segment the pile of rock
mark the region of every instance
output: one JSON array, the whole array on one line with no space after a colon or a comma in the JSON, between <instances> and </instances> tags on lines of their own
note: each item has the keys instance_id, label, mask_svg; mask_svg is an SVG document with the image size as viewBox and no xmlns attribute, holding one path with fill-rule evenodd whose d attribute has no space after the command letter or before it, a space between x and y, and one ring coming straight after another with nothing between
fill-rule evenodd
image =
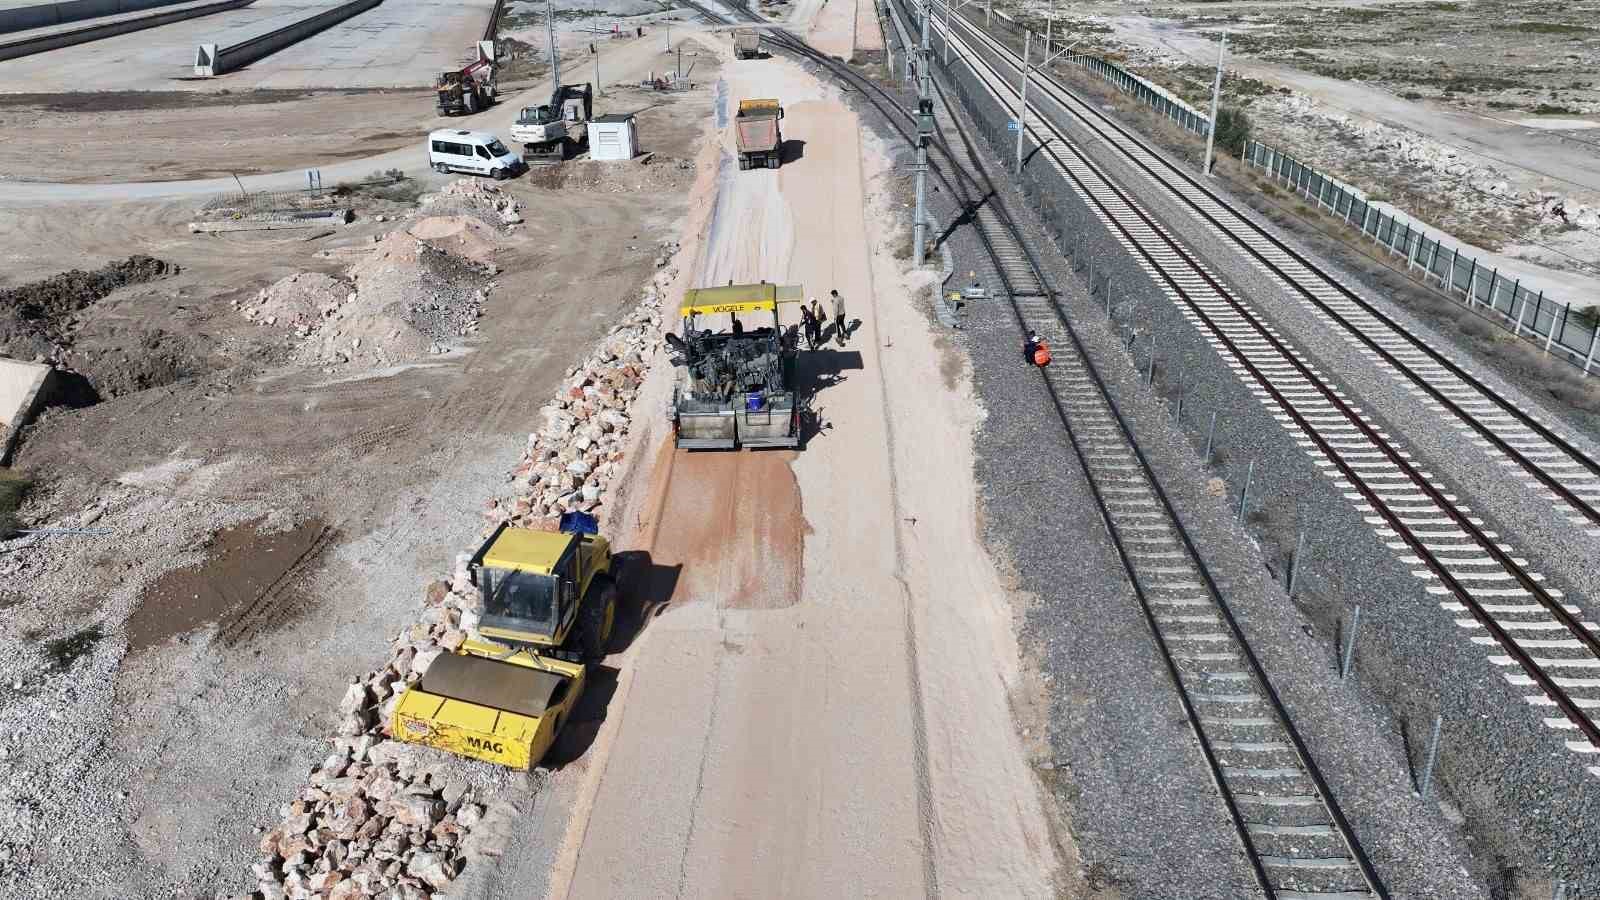
<instances>
[{"instance_id":1,"label":"pile of rock","mask_svg":"<svg viewBox=\"0 0 1600 900\"><path fill-rule=\"evenodd\" d=\"M465 838L486 812L463 781L442 779L424 769L434 751L392 740L389 731L400 694L421 677L440 654L454 651L477 632L480 612L463 553L456 557L451 579L428 584L419 620L396 635L386 665L350 682L341 703L339 733L332 741L332 753L310 773L306 784L281 811L281 823L264 831L260 846L263 857L250 869L257 886L251 900L351 900L376 896L394 900L428 900L448 888L465 864ZM544 428L532 434L514 475L521 495L508 505L492 499L488 505L492 519L528 524L567 509L596 510L620 467L626 437L638 412L634 407L645 371L662 343L660 298L677 272L664 264L678 245L663 244L663 269L644 291L640 302L583 363L570 369L558 397L544 407Z\"/></svg>"},{"instance_id":2,"label":"pile of rock","mask_svg":"<svg viewBox=\"0 0 1600 900\"><path fill-rule=\"evenodd\" d=\"M462 782L439 783L416 763L414 749L387 738L394 706L407 686L416 682L436 657L459 647L477 623L463 556L458 558L454 584L436 581L426 588L424 610L418 622L396 635L388 664L349 684L340 705L341 725L330 755L316 768L294 800L281 808L282 822L264 833L259 847L265 857L251 867L258 886L253 897L265 900L343 900L379 896L400 900L426 900L449 885L464 865L462 840L483 815L483 807L471 801L471 790Z\"/></svg>"},{"instance_id":3,"label":"pile of rock","mask_svg":"<svg viewBox=\"0 0 1600 900\"><path fill-rule=\"evenodd\" d=\"M355 299L356 295L349 283L324 274L307 272L290 275L259 291L253 298L233 301L233 306L248 320L261 325L292 328L298 337L304 337L325 319L335 314L342 305Z\"/></svg>"},{"instance_id":4,"label":"pile of rock","mask_svg":"<svg viewBox=\"0 0 1600 900\"><path fill-rule=\"evenodd\" d=\"M447 253L403 231L386 235L375 249L349 270L355 289L313 326L296 330L306 340L293 355L300 364L330 367L344 365L365 368L408 362L449 350L459 338L476 333L488 291L494 287L490 274L495 268Z\"/></svg>"},{"instance_id":5,"label":"pile of rock","mask_svg":"<svg viewBox=\"0 0 1600 900\"><path fill-rule=\"evenodd\" d=\"M430 215L447 215L456 214L471 215L485 222L509 228L523 222L518 201L507 191L489 182L480 179L464 178L450 182L437 193L423 197L418 205Z\"/></svg>"},{"instance_id":6,"label":"pile of rock","mask_svg":"<svg viewBox=\"0 0 1600 900\"><path fill-rule=\"evenodd\" d=\"M513 477L521 490L508 506L492 500L484 512L493 521L508 519L515 524L548 527L550 520L568 511L596 512L610 483L618 475L634 413L633 406L649 363L662 343L660 287L655 284L646 289L640 303L583 363L568 369L560 394L541 409L543 428L531 434Z\"/></svg>"}]
</instances>

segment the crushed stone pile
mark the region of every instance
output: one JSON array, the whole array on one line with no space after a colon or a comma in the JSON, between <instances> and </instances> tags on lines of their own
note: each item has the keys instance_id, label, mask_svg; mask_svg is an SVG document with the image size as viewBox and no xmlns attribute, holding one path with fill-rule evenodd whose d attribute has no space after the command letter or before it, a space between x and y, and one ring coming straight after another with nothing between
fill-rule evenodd
<instances>
[{"instance_id":1,"label":"crushed stone pile","mask_svg":"<svg viewBox=\"0 0 1600 900\"><path fill-rule=\"evenodd\" d=\"M520 213L520 203L507 191L490 183L478 179L462 178L448 183L438 193L424 196L419 203L420 209L428 216L464 215L473 217L496 228L516 226L524 221Z\"/></svg>"},{"instance_id":2,"label":"crushed stone pile","mask_svg":"<svg viewBox=\"0 0 1600 900\"><path fill-rule=\"evenodd\" d=\"M436 248L464 258L489 265L492 275L498 269L490 262L501 247L503 239L497 230L473 217L461 215L446 216L440 215L421 218L407 230L410 234Z\"/></svg>"},{"instance_id":3,"label":"crushed stone pile","mask_svg":"<svg viewBox=\"0 0 1600 900\"><path fill-rule=\"evenodd\" d=\"M234 304L245 318L260 324L292 328L302 338L323 320L335 312L351 297L353 285L322 273L298 273L284 278L262 290L252 300L236 300Z\"/></svg>"},{"instance_id":4,"label":"crushed stone pile","mask_svg":"<svg viewBox=\"0 0 1600 900\"><path fill-rule=\"evenodd\" d=\"M179 272L178 265L144 255L135 255L93 270L72 270L38 281L0 291L0 354L17 358L60 358L63 346L70 346L75 325L74 315L126 285L147 282Z\"/></svg>"},{"instance_id":5,"label":"crushed stone pile","mask_svg":"<svg viewBox=\"0 0 1600 900\"><path fill-rule=\"evenodd\" d=\"M620 471L627 436L632 425L632 408L650 361L662 344L660 289L652 285L633 311L582 364L569 369L559 395L541 409L543 428L530 434L521 460L512 475L523 492L505 505L492 502L485 513L491 520L508 519L514 524L540 528L553 527L561 513L573 510L597 512L607 488Z\"/></svg>"},{"instance_id":6,"label":"crushed stone pile","mask_svg":"<svg viewBox=\"0 0 1600 900\"><path fill-rule=\"evenodd\" d=\"M392 640L390 659L384 666L350 682L339 706L341 722L329 756L309 774L306 784L280 811L281 822L263 832L260 860L250 867L256 890L229 900L355 900L377 896L389 900L432 900L448 890L468 860L467 837L489 812L490 797L479 797L464 780L435 777L426 764L444 754L390 739L393 713L406 686L418 682L434 660L478 635L481 610L468 573L469 552L456 556L451 578L426 585L421 616ZM619 475L624 446L636 416L638 391L646 370L662 344L662 293L678 273L666 266L643 291L640 302L582 363L570 369L558 396L543 408L544 427L531 435L515 473L513 501L488 500L484 536L502 521L533 527L554 526L543 520L567 509L599 510L609 484Z\"/></svg>"},{"instance_id":7,"label":"crushed stone pile","mask_svg":"<svg viewBox=\"0 0 1600 900\"><path fill-rule=\"evenodd\" d=\"M292 361L307 366L373 368L409 362L448 351L461 338L476 332L496 267L447 253L403 231L386 235L341 278L315 273L302 273L284 278L237 305L243 316L260 325L292 330L303 341L291 352Z\"/></svg>"}]
</instances>

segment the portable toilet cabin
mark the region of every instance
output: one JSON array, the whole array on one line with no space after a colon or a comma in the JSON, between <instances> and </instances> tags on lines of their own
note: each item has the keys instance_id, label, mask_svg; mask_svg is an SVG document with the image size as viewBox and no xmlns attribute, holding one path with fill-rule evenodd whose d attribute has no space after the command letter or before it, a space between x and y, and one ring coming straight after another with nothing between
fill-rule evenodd
<instances>
[{"instance_id":1,"label":"portable toilet cabin","mask_svg":"<svg viewBox=\"0 0 1600 900\"><path fill-rule=\"evenodd\" d=\"M590 151L590 159L597 161L630 161L637 153L637 135L634 114L610 114L594 118L588 123Z\"/></svg>"}]
</instances>

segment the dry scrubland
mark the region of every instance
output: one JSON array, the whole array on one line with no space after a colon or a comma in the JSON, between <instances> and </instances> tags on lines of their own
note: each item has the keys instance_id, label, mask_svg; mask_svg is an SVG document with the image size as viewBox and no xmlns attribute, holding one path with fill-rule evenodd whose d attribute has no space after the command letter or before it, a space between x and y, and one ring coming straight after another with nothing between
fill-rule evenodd
<instances>
[{"instance_id":1,"label":"dry scrubland","mask_svg":"<svg viewBox=\"0 0 1600 900\"><path fill-rule=\"evenodd\" d=\"M1600 111L1600 27L1594 23L1600 4L1507 0L1427 0L1423 2L1338 4L1247 2L1138 6L1083 4L1057 19L1057 31L1167 87L1202 110L1208 105L1217 35L1229 30L1229 74L1224 83L1224 101L1248 113L1255 136L1477 246L1550 267L1600 276L1600 182L1570 171L1558 157L1468 146L1430 123L1469 117L1492 129L1529 132L1526 142L1588 154L1600 141L1592 116ZM1021 4L1016 14L1043 29L1046 4Z\"/></svg>"}]
</instances>

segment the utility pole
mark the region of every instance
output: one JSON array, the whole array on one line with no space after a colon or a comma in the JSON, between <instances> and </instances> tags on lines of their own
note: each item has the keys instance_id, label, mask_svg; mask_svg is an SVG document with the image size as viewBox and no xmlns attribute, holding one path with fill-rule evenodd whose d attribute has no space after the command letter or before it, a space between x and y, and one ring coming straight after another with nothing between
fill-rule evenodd
<instances>
[{"instance_id":1,"label":"utility pole","mask_svg":"<svg viewBox=\"0 0 1600 900\"><path fill-rule=\"evenodd\" d=\"M992 0L986 0L986 15L985 28L989 27L992 23Z\"/></svg>"},{"instance_id":2,"label":"utility pole","mask_svg":"<svg viewBox=\"0 0 1600 900\"><path fill-rule=\"evenodd\" d=\"M1025 40L1023 58L1019 108L1016 121L1017 137L1015 163L1017 177L1021 177L1023 154L1023 138L1025 131L1026 99L1030 67L1029 63L1031 36L1031 31L1025 31ZM1047 67L1056 59L1066 56L1080 41L1075 41L1053 56L1047 50L1038 67Z\"/></svg>"},{"instance_id":3,"label":"utility pole","mask_svg":"<svg viewBox=\"0 0 1600 900\"><path fill-rule=\"evenodd\" d=\"M1053 28L1053 22L1055 10L1055 5L1053 1L1047 15L1047 26L1044 49L1044 55L1047 60L1050 56Z\"/></svg>"},{"instance_id":4,"label":"utility pole","mask_svg":"<svg viewBox=\"0 0 1600 900\"><path fill-rule=\"evenodd\" d=\"M1026 101L1031 43L1031 30L1026 30L1024 52L1022 57L1020 98L1016 122L1017 136L1015 154L1015 170L1020 179L1022 169L1023 149L1023 139L1025 131Z\"/></svg>"},{"instance_id":5,"label":"utility pole","mask_svg":"<svg viewBox=\"0 0 1600 900\"><path fill-rule=\"evenodd\" d=\"M1213 151L1219 106L1220 88L1223 72L1223 62L1226 45L1227 31L1223 30L1220 44L1217 67L1214 80L1213 93L1210 110L1210 124L1203 173L1206 177L1211 175Z\"/></svg>"},{"instance_id":6,"label":"utility pole","mask_svg":"<svg viewBox=\"0 0 1600 900\"><path fill-rule=\"evenodd\" d=\"M913 265L919 267L924 264L927 226L925 184L928 165L927 146L933 130L933 102L931 97L930 48L929 19L932 13L929 7L930 0L923 0L922 7L920 45L918 57L918 128L915 179L915 203Z\"/></svg>"},{"instance_id":7,"label":"utility pole","mask_svg":"<svg viewBox=\"0 0 1600 900\"><path fill-rule=\"evenodd\" d=\"M547 0L547 39L549 51L549 59L553 83L553 93L559 92L561 86L559 53L557 48L554 29L553 0Z\"/></svg>"},{"instance_id":8,"label":"utility pole","mask_svg":"<svg viewBox=\"0 0 1600 900\"><path fill-rule=\"evenodd\" d=\"M950 24L951 20L951 12L954 5L954 0L947 0L944 6L945 16L945 26L946 32L944 42L944 50L943 59L944 65L948 68L949 64L952 33Z\"/></svg>"}]
</instances>

